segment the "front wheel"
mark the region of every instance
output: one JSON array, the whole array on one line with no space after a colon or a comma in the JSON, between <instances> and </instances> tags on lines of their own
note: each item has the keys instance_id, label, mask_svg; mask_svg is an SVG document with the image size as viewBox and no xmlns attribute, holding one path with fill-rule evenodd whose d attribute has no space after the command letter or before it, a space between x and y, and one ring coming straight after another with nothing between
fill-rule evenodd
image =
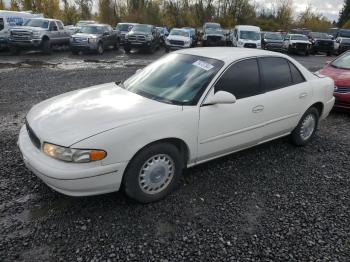
<instances>
[{"instance_id":1,"label":"front wheel","mask_svg":"<svg viewBox=\"0 0 350 262\"><path fill-rule=\"evenodd\" d=\"M123 182L125 193L131 198L142 203L147 203L157 201L168 195L177 186L183 167L183 163L180 152L173 144L166 143L152 145L140 151L131 161L124 176Z\"/></svg>"},{"instance_id":2,"label":"front wheel","mask_svg":"<svg viewBox=\"0 0 350 262\"><path fill-rule=\"evenodd\" d=\"M124 49L125 53L129 54L131 50L130 46L126 45L125 44Z\"/></svg>"},{"instance_id":3,"label":"front wheel","mask_svg":"<svg viewBox=\"0 0 350 262\"><path fill-rule=\"evenodd\" d=\"M99 42L97 48L97 53L100 55L102 55L104 51L104 50L102 42Z\"/></svg>"},{"instance_id":4,"label":"front wheel","mask_svg":"<svg viewBox=\"0 0 350 262\"><path fill-rule=\"evenodd\" d=\"M319 111L314 107L310 107L305 113L302 117L298 124L298 125L293 131L291 135L292 141L295 145L299 146L303 146L307 144L314 136L317 129L319 118Z\"/></svg>"}]
</instances>

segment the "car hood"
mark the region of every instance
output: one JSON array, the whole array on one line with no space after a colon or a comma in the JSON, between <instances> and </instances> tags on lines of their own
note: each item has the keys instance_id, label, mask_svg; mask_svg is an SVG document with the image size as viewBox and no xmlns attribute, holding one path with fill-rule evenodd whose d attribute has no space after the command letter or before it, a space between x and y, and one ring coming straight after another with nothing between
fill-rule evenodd
<instances>
[{"instance_id":1,"label":"car hood","mask_svg":"<svg viewBox=\"0 0 350 262\"><path fill-rule=\"evenodd\" d=\"M22 26L21 26L19 27L14 27L10 29L16 31L18 30L19 31L46 31L47 29L39 27Z\"/></svg>"},{"instance_id":2,"label":"car hood","mask_svg":"<svg viewBox=\"0 0 350 262\"><path fill-rule=\"evenodd\" d=\"M167 40L176 40L183 41L187 41L191 39L190 37L181 36L177 35L169 35L167 38Z\"/></svg>"},{"instance_id":3,"label":"car hood","mask_svg":"<svg viewBox=\"0 0 350 262\"><path fill-rule=\"evenodd\" d=\"M309 44L311 43L307 40L290 40L292 44L293 43L304 43Z\"/></svg>"},{"instance_id":4,"label":"car hood","mask_svg":"<svg viewBox=\"0 0 350 262\"><path fill-rule=\"evenodd\" d=\"M71 36L74 37L82 37L86 38L97 37L101 35L99 34L94 34L82 33L78 33Z\"/></svg>"},{"instance_id":5,"label":"car hood","mask_svg":"<svg viewBox=\"0 0 350 262\"><path fill-rule=\"evenodd\" d=\"M335 68L329 65L328 65L321 70L320 71L321 74L329 77L333 79L335 83L335 85L340 86L350 86L350 70Z\"/></svg>"},{"instance_id":6,"label":"car hood","mask_svg":"<svg viewBox=\"0 0 350 262\"><path fill-rule=\"evenodd\" d=\"M154 117L155 115L166 114L183 110L182 106L167 104L146 98L126 90L112 83L108 83L67 93L47 100L38 104L31 109L27 116L27 120L30 126L39 138L44 141L64 146L70 146L75 143L84 139L95 135L99 133L130 124L139 121Z\"/></svg>"}]
</instances>

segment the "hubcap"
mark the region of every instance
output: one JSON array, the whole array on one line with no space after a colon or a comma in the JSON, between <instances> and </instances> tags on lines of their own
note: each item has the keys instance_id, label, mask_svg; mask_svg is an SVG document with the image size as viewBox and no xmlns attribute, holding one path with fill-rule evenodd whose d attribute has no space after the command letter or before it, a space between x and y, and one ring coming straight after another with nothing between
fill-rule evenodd
<instances>
[{"instance_id":1,"label":"hubcap","mask_svg":"<svg viewBox=\"0 0 350 262\"><path fill-rule=\"evenodd\" d=\"M307 115L302 123L300 131L300 135L303 140L305 140L309 139L312 135L315 129L316 124L316 120L314 115L312 114L308 114L310 115Z\"/></svg>"},{"instance_id":2,"label":"hubcap","mask_svg":"<svg viewBox=\"0 0 350 262\"><path fill-rule=\"evenodd\" d=\"M175 169L175 165L173 159L169 156L165 154L159 154L150 158L143 164L139 173L139 185L142 191L148 194L155 194L160 192L166 188L172 180L174 176Z\"/></svg>"}]
</instances>

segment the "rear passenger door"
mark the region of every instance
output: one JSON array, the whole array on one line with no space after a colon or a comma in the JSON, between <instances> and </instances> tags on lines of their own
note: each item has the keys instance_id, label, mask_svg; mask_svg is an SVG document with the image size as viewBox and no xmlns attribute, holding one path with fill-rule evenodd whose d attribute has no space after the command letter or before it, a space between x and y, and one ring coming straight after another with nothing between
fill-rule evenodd
<instances>
[{"instance_id":1,"label":"rear passenger door","mask_svg":"<svg viewBox=\"0 0 350 262\"><path fill-rule=\"evenodd\" d=\"M60 39L59 34L58 27L55 21L50 21L49 26L50 36L50 40L52 44L60 44Z\"/></svg>"},{"instance_id":2,"label":"rear passenger door","mask_svg":"<svg viewBox=\"0 0 350 262\"><path fill-rule=\"evenodd\" d=\"M239 61L228 67L215 84L209 95L221 91L225 91L234 95L238 101L232 104L201 105L200 110L200 115L198 137L198 161L202 161L216 156L225 154L247 147L257 144L263 138L264 118L264 95L261 88L257 58L251 58L245 60Z\"/></svg>"},{"instance_id":3,"label":"rear passenger door","mask_svg":"<svg viewBox=\"0 0 350 262\"><path fill-rule=\"evenodd\" d=\"M279 57L263 57L259 59L259 63L263 87L265 94L265 109L266 125L264 131L264 140L285 134L293 130L296 126L301 116L306 110L311 103L312 89L306 82L304 77L295 65L287 59Z\"/></svg>"}]
</instances>

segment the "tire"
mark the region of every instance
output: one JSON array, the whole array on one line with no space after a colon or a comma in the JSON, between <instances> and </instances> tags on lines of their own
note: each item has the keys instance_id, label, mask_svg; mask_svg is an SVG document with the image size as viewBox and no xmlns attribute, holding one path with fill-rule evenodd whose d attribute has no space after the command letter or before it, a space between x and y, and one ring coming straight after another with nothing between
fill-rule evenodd
<instances>
[{"instance_id":1,"label":"tire","mask_svg":"<svg viewBox=\"0 0 350 262\"><path fill-rule=\"evenodd\" d=\"M289 46L287 50L288 55L289 54L292 54L293 52L292 48Z\"/></svg>"},{"instance_id":2,"label":"tire","mask_svg":"<svg viewBox=\"0 0 350 262\"><path fill-rule=\"evenodd\" d=\"M115 43L114 48L114 50L118 51L120 46L119 41L119 40Z\"/></svg>"},{"instance_id":3,"label":"tire","mask_svg":"<svg viewBox=\"0 0 350 262\"><path fill-rule=\"evenodd\" d=\"M100 55L102 55L104 51L104 50L102 42L99 42L97 48L97 53Z\"/></svg>"},{"instance_id":4,"label":"tire","mask_svg":"<svg viewBox=\"0 0 350 262\"><path fill-rule=\"evenodd\" d=\"M305 56L309 56L310 54L310 52L309 51L305 51Z\"/></svg>"},{"instance_id":5,"label":"tire","mask_svg":"<svg viewBox=\"0 0 350 262\"><path fill-rule=\"evenodd\" d=\"M160 143L158 144L154 144L140 151L132 160L126 170L123 181L124 190L127 196L141 203L148 203L160 200L172 192L177 185L183 169L183 163L181 155L178 149L174 145L167 143ZM149 171L153 164L153 172ZM164 186L162 188L156 188Z\"/></svg>"},{"instance_id":6,"label":"tire","mask_svg":"<svg viewBox=\"0 0 350 262\"><path fill-rule=\"evenodd\" d=\"M334 52L330 51L328 53L327 51L327 56L332 56L332 53Z\"/></svg>"},{"instance_id":7,"label":"tire","mask_svg":"<svg viewBox=\"0 0 350 262\"><path fill-rule=\"evenodd\" d=\"M148 50L148 51L150 54L154 54L156 50L156 48L158 47L154 46L151 45Z\"/></svg>"},{"instance_id":8,"label":"tire","mask_svg":"<svg viewBox=\"0 0 350 262\"><path fill-rule=\"evenodd\" d=\"M129 54L131 50L130 46L125 45L124 48L125 53Z\"/></svg>"},{"instance_id":9,"label":"tire","mask_svg":"<svg viewBox=\"0 0 350 262\"><path fill-rule=\"evenodd\" d=\"M18 47L14 46L10 46L9 48L10 50L10 54L12 55L16 55L20 54L20 49Z\"/></svg>"},{"instance_id":10,"label":"tire","mask_svg":"<svg viewBox=\"0 0 350 262\"><path fill-rule=\"evenodd\" d=\"M313 139L317 129L319 120L319 111L314 107L310 107L304 114L299 122L297 126L293 131L291 135L292 142L297 146L304 146Z\"/></svg>"},{"instance_id":11,"label":"tire","mask_svg":"<svg viewBox=\"0 0 350 262\"><path fill-rule=\"evenodd\" d=\"M42 47L42 52L47 55L50 55L52 51L51 44L50 40L43 40Z\"/></svg>"},{"instance_id":12,"label":"tire","mask_svg":"<svg viewBox=\"0 0 350 262\"><path fill-rule=\"evenodd\" d=\"M170 49L167 47L165 47L165 52L168 53L169 53Z\"/></svg>"}]
</instances>

